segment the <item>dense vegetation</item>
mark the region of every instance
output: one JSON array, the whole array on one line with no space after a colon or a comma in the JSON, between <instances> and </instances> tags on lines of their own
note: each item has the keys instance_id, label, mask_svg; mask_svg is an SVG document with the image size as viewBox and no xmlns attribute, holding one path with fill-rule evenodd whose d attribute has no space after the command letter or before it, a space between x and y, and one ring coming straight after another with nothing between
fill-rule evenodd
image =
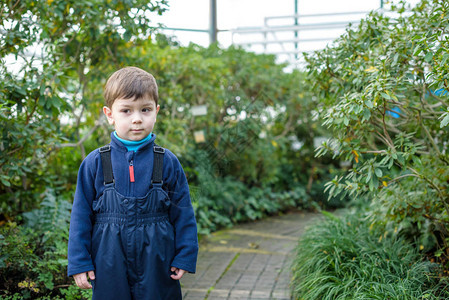
<instances>
[{"instance_id":1,"label":"dense vegetation","mask_svg":"<svg viewBox=\"0 0 449 300\"><path fill-rule=\"evenodd\" d=\"M293 293L296 299L434 299L447 299L449 295L447 287L439 278L442 274L438 265L423 259L419 251L402 238L387 235L381 239L377 236L383 236L383 232L374 228L370 228L370 224L361 213L350 213L340 218L326 213L326 219L318 225L310 228L301 239L298 253L293 264L294 276L292 280Z\"/></svg>"},{"instance_id":2,"label":"dense vegetation","mask_svg":"<svg viewBox=\"0 0 449 300\"><path fill-rule=\"evenodd\" d=\"M447 33L449 16L449 2L440 0L424 0L410 11L403 3L392 7L392 13L373 12L356 28L351 28L332 45L307 57L308 79L319 100L319 111L324 124L332 130L332 137L319 149L318 154L328 153L352 162L352 167L344 174L338 175L325 185L331 196L344 194L358 200L365 199L369 209L358 217L363 219L354 223L353 219L347 224L343 221L321 225L311 231L298 247L298 259L295 284L296 297L303 299L316 299L316 295L333 295L331 299L359 297L409 299L441 297L434 291L429 293L438 283L438 290L446 289L443 299L447 298L447 277L449 266L449 175L448 136L449 110L448 61L449 57ZM388 276L379 269L391 270L387 263L394 252L409 263L397 264L403 269ZM305 280L305 287L318 282L323 289L310 292L298 283ZM350 291L344 286L337 287L336 282L349 285L357 281L359 289ZM331 265L313 271L309 264L322 264L326 259ZM364 276L370 270L374 270L371 274L380 278L377 285L367 286L375 279ZM334 232L338 226L341 238L329 240L328 230ZM333 247L332 251L316 256L321 247ZM355 237L354 227L365 236L349 243ZM317 250L306 254L304 250L313 247ZM371 251L374 246L385 252ZM431 269L426 261L435 262ZM411 287L422 282L420 289ZM353 252L358 252L351 263ZM310 262L305 264L307 254ZM396 298L390 293L398 293Z\"/></svg>"},{"instance_id":3,"label":"dense vegetation","mask_svg":"<svg viewBox=\"0 0 449 300\"><path fill-rule=\"evenodd\" d=\"M0 4L0 73L0 259L0 297L7 299L37 298L46 299L80 299L88 297L89 291L78 290L66 275L67 238L71 206L79 163L91 150L108 143L111 130L102 117L102 88L108 75L120 67L134 65L154 73L160 87L161 110L155 130L159 144L170 149L179 157L189 179L192 198L201 235L241 221L253 220L294 207L312 207L339 205L339 199L355 198L362 211L341 219L328 215L328 220L310 230L298 246L293 289L296 297L305 299L390 298L399 299L448 297L447 275L449 268L449 205L448 188L449 180L447 146L449 114L447 30L449 22L449 2L441 0L424 0L410 12L401 3L387 13L373 12L356 28L351 28L330 47L306 57L308 74L297 71L286 73L273 56L252 54L238 48L222 49L216 45L205 48L194 45L182 47L150 26L152 13L163 14L167 1L49 0L45 1L7 1ZM327 135L332 137L314 154L314 139ZM338 169L337 160L349 161L351 166L345 173ZM326 188L334 202L326 202L323 192Z\"/></svg>"},{"instance_id":4,"label":"dense vegetation","mask_svg":"<svg viewBox=\"0 0 449 300\"><path fill-rule=\"evenodd\" d=\"M314 138L325 134L316 118L315 101L303 87L304 75L300 72L285 73L273 56L252 54L237 48L222 49L215 45L205 48L194 45L182 47L148 27L152 14L165 12L167 1L95 1L5 1L0 4L0 50L2 79L0 85L0 297L6 299L79 299L88 296L89 291L80 292L66 275L68 226L78 167L84 157L92 150L107 143L112 129L107 126L101 111L103 105L102 88L107 77L118 68L129 65L137 66L154 73L160 87L161 109L155 131L159 144L170 149L179 157L188 177L200 232L204 234L239 221L252 220L293 207L308 207L324 205L323 184L336 169L331 158L314 159ZM194 109L201 105L207 106L207 115L196 115ZM194 134L204 135L204 141L195 143Z\"/></svg>"}]
</instances>

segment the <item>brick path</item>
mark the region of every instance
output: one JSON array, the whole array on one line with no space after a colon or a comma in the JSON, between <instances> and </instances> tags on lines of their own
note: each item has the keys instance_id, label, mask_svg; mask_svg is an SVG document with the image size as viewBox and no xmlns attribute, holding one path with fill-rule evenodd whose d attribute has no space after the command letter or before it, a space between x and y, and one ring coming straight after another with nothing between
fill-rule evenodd
<instances>
[{"instance_id":1,"label":"brick path","mask_svg":"<svg viewBox=\"0 0 449 300\"><path fill-rule=\"evenodd\" d=\"M289 285L291 261L296 244L306 225L320 214L303 212L294 212L283 215L269 218L260 221L239 225L231 229L217 232L201 241L196 274L186 274L181 281L184 296L184 300L260 299L274 299L283 300L290 299Z\"/></svg>"}]
</instances>

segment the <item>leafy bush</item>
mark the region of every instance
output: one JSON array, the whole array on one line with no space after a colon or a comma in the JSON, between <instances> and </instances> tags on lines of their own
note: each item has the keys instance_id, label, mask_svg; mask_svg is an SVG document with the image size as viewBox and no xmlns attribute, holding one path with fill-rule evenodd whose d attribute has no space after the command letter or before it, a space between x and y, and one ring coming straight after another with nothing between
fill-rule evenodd
<instances>
[{"instance_id":1,"label":"leafy bush","mask_svg":"<svg viewBox=\"0 0 449 300\"><path fill-rule=\"evenodd\" d=\"M449 2L440 0L423 0L413 9L408 9L405 0L392 7L392 13L373 12L356 27L352 27L331 46L307 57L310 83L320 101L319 111L325 125L333 131L333 138L324 144L317 154L330 153L353 164L346 174L337 175L325 186L331 195L343 194L355 197L366 194L373 201L371 221L383 225L385 230L392 232L399 230L413 242L417 239L424 241L417 247L423 247L432 255L438 256L449 265L449 233L446 228L449 221L449 161L447 141L449 137L448 125L449 121L448 50L449 44L445 32L449 18Z\"/></svg>"},{"instance_id":2,"label":"leafy bush","mask_svg":"<svg viewBox=\"0 0 449 300\"><path fill-rule=\"evenodd\" d=\"M447 241L447 223L441 222L447 218L446 212L438 205L434 205L435 199L438 199L437 191L429 186L427 182L417 180L411 177L402 179L398 184L389 186L381 190L372 201L368 220L386 232L394 232L409 240L411 242L415 242L419 249L436 257L437 260L447 263L447 254L445 248ZM427 157L422 157L423 164L415 170L430 177L433 174L438 174L432 182L437 185L445 185L440 180L447 177L448 168L444 166L434 166L438 159ZM433 165L435 168L428 168ZM449 263L446 267L449 268Z\"/></svg>"},{"instance_id":3,"label":"leafy bush","mask_svg":"<svg viewBox=\"0 0 449 300\"><path fill-rule=\"evenodd\" d=\"M314 159L313 142L315 137L325 135L317 120L312 118L312 111L316 106L310 94L303 91L303 87L295 84L304 80L303 72L284 73L284 65L276 64L274 55L257 55L235 47L222 49L215 45L205 48L195 45L184 47L172 47L145 42L133 48L133 54L141 59L136 64L154 73L160 86L161 109L156 127L159 143L172 150L178 155L189 176L189 182L196 186L200 184L198 180L199 167L206 169L208 173L219 181L225 177L230 176L250 187L270 187L277 191L294 189L299 185L305 185L309 179L319 180L321 174L311 171L321 169L326 170L332 164L319 164L327 158ZM207 115L195 116L191 110L198 105L207 106ZM204 142L195 143L194 136L195 132L203 132ZM294 140L303 144L300 149L293 149Z\"/></svg>"},{"instance_id":4,"label":"leafy bush","mask_svg":"<svg viewBox=\"0 0 449 300\"><path fill-rule=\"evenodd\" d=\"M18 295L23 299L36 298L50 294L56 296L60 295L59 289L67 287L69 280L66 275L67 257L67 248L68 232L71 206L66 198L61 198L52 190L47 190L43 195L43 200L39 208L33 210L23 215L25 224L19 225L14 222L10 222L0 228L0 250L1 254L0 261L0 292L4 297Z\"/></svg>"},{"instance_id":5,"label":"leafy bush","mask_svg":"<svg viewBox=\"0 0 449 300\"><path fill-rule=\"evenodd\" d=\"M172 150L179 158L187 175L191 188L201 234L242 221L252 220L296 206L308 208L310 201L317 201L323 206L327 205L321 188L331 169L336 169L336 161L327 156L318 159L314 158L314 137L325 135L317 120L312 118L315 105L310 93L304 92L302 87L292 83L305 80L302 72L285 73L282 65L276 64L274 56L249 53L239 48L220 49L216 44L206 48L194 44L184 47L169 44L155 44L150 41L143 41L132 49L131 54L139 58L135 64L151 71L157 79L160 86L161 109L155 131L158 135L158 143ZM191 110L197 105L207 106L207 115L195 116ZM199 131L203 133L204 141L196 143L193 135ZM293 147L294 141L303 143L299 149Z\"/></svg>"},{"instance_id":6,"label":"leafy bush","mask_svg":"<svg viewBox=\"0 0 449 300\"><path fill-rule=\"evenodd\" d=\"M268 188L259 188L257 187L249 188L239 181L234 180L232 177L227 177L218 181L205 177L200 186L196 187L191 187L193 204L195 210L198 226L199 234L207 234L223 227L230 227L234 224L245 221L260 219L265 216L281 212L293 207L299 207L305 209L317 208L317 204L308 196L304 187L298 186L295 190L275 192Z\"/></svg>"},{"instance_id":7,"label":"leafy bush","mask_svg":"<svg viewBox=\"0 0 449 300\"><path fill-rule=\"evenodd\" d=\"M0 73L4 75L0 83L0 233L1 256L0 261L0 295L5 298L56 298L78 299L86 296L66 276L66 245L70 205L76 183L76 172L83 158L92 150L109 142L110 127L105 124L101 111L103 105L102 88L109 74L123 66L134 65L154 73L160 87L161 108L155 130L159 144L172 150L179 158L188 176L200 230L204 234L240 221L253 220L296 206L313 208L312 199L323 197L320 185L335 162L329 157L314 159L313 142L315 137L325 135L313 113L316 103L311 93L303 91L304 73L298 71L284 73L284 65L277 64L273 55L259 55L234 47L222 49L215 45L205 48L195 45L184 47L161 35L153 35L150 25L151 13L162 13L168 4L165 0L113 1L60 1L8 1L0 3L0 30L6 38L0 40L0 56L9 58L20 70L14 70L4 60L0 60ZM194 116L192 108L198 105L207 105L207 116ZM194 133L202 130L206 141L199 143L194 142ZM33 55L36 47L42 47L42 55ZM303 146L294 148L295 143Z\"/></svg>"},{"instance_id":8,"label":"leafy bush","mask_svg":"<svg viewBox=\"0 0 449 300\"><path fill-rule=\"evenodd\" d=\"M166 10L167 4L165 0L144 0L121 2L104 0L94 1L80 1L63 0L59 1L1 1L0 6L0 31L2 35L0 42L0 72L2 76L0 83L0 176L0 220L12 218L39 205L38 196L49 186L54 186L53 182L64 168L50 164L60 148L66 147L77 148L81 157L85 157L87 151L83 142L87 139L89 130L85 127L96 128L101 124L98 118L102 102L100 77L105 78L105 69L112 68L117 58L128 53L121 51L133 35L147 38L153 29L148 25L152 13L160 14ZM67 174L61 174L72 183L75 179ZM70 156L68 160L62 163L69 164L74 161ZM96 88L89 85L92 81Z\"/></svg>"},{"instance_id":9,"label":"leafy bush","mask_svg":"<svg viewBox=\"0 0 449 300\"><path fill-rule=\"evenodd\" d=\"M447 299L449 295L449 284L446 278L441 279L440 275L441 270L438 265L424 260L415 248L402 238L371 228L364 214L348 214L340 218L325 212L325 219L306 230L297 247L297 252L292 269L293 273L292 289L295 299L418 299Z\"/></svg>"}]
</instances>

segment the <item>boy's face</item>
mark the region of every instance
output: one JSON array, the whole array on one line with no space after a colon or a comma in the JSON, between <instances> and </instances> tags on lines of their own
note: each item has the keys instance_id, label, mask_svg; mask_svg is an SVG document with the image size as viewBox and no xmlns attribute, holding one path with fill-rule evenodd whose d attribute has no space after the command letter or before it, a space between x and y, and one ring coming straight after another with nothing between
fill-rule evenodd
<instances>
[{"instance_id":1,"label":"boy's face","mask_svg":"<svg viewBox=\"0 0 449 300\"><path fill-rule=\"evenodd\" d=\"M111 125L114 125L118 137L126 140L135 141L141 140L149 135L152 131L156 121L156 117L159 110L159 105L156 107L155 101L145 96L144 98L135 100L131 99L116 99L111 108L104 106L103 111Z\"/></svg>"}]
</instances>

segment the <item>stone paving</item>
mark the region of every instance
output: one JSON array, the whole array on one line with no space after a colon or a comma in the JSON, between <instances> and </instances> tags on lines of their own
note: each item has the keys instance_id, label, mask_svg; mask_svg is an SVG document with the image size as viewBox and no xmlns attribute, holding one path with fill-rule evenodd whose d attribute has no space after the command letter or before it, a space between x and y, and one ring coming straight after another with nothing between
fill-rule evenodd
<instances>
[{"instance_id":1,"label":"stone paving","mask_svg":"<svg viewBox=\"0 0 449 300\"><path fill-rule=\"evenodd\" d=\"M201 240L196 274L186 274L181 281L184 300L201 300L267 299L290 300L289 284L290 280L290 268L294 249L300 236L308 224L319 217L318 213L298 212L292 212L284 215L268 218L260 221L242 224L231 229L219 231Z\"/></svg>"}]
</instances>

